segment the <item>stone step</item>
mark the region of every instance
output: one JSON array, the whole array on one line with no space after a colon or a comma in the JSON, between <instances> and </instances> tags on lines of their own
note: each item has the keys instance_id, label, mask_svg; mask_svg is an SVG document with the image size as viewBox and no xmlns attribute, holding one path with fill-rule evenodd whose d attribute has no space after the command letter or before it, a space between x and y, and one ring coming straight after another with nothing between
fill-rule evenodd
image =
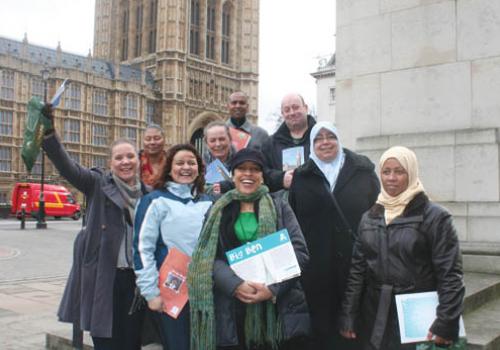
<instances>
[{"instance_id":1,"label":"stone step","mask_svg":"<svg viewBox=\"0 0 500 350\"><path fill-rule=\"evenodd\" d=\"M463 257L463 265L464 271L475 272L479 272L493 274L500 274L500 243L494 242L460 242L461 249Z\"/></svg>"},{"instance_id":2,"label":"stone step","mask_svg":"<svg viewBox=\"0 0 500 350\"><path fill-rule=\"evenodd\" d=\"M46 349L51 350L73 350L77 349L72 346L72 332L68 330L67 332L51 333L46 333ZM87 332L85 331L83 341L83 348L80 350L94 350L91 338ZM158 344L149 344L151 345L142 346L141 350L161 350L162 346Z\"/></svg>"},{"instance_id":3,"label":"stone step","mask_svg":"<svg viewBox=\"0 0 500 350\"><path fill-rule=\"evenodd\" d=\"M500 298L500 275L469 272L465 272L464 276L464 280L466 288L466 291L464 303L464 314L471 312L489 302Z\"/></svg>"},{"instance_id":4,"label":"stone step","mask_svg":"<svg viewBox=\"0 0 500 350\"><path fill-rule=\"evenodd\" d=\"M468 350L500 350L500 298L486 303L477 309L464 315L464 320L468 343Z\"/></svg>"}]
</instances>

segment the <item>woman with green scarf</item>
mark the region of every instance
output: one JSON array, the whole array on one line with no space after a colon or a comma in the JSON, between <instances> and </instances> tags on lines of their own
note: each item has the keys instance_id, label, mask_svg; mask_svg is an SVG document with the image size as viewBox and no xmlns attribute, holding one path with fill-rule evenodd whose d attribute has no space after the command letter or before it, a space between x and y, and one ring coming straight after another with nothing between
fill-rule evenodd
<instances>
[{"instance_id":1,"label":"woman with green scarf","mask_svg":"<svg viewBox=\"0 0 500 350\"><path fill-rule=\"evenodd\" d=\"M235 189L224 194L212 207L207 217L190 265L188 276L189 296L191 311L191 350L203 350L290 349L301 349L302 341L310 332L309 314L303 291L298 278L270 285L242 280L229 266L224 252L282 229L287 228L300 268L303 270L308 261L308 253L304 239L296 219L289 205L279 196L269 195L267 187L263 185L263 162L261 153L252 149L244 149L235 154L231 162L231 167Z\"/></svg>"}]
</instances>

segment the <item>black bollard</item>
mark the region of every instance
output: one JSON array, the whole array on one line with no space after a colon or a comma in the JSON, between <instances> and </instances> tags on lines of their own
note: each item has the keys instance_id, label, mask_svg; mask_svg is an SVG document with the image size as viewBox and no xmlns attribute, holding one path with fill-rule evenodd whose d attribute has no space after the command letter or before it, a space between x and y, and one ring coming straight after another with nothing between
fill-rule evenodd
<instances>
[{"instance_id":1,"label":"black bollard","mask_svg":"<svg viewBox=\"0 0 500 350\"><path fill-rule=\"evenodd\" d=\"M25 208L22 208L21 211L21 225L20 229L25 229L25 221L26 215Z\"/></svg>"}]
</instances>

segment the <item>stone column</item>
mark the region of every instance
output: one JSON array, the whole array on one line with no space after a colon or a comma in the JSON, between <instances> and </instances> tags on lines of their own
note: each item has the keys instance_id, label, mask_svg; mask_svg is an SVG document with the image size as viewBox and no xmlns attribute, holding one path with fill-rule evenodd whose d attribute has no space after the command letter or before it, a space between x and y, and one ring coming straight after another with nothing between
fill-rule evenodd
<instances>
[{"instance_id":1,"label":"stone column","mask_svg":"<svg viewBox=\"0 0 500 350\"><path fill-rule=\"evenodd\" d=\"M337 0L337 85L336 120L344 145L358 150L370 156L376 164L382 151L393 145L404 145L413 149L419 158L422 180L431 197L448 208L455 216L461 240L471 242L500 242L500 163L499 159L500 97L500 22L496 20L500 15L500 2L487 0L365 0L359 1Z\"/></svg>"}]
</instances>

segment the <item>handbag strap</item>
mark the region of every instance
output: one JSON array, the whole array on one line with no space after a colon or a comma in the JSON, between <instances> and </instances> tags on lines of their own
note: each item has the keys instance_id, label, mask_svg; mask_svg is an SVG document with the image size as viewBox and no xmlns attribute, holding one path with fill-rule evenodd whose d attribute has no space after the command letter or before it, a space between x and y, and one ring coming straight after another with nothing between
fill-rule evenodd
<instances>
[{"instance_id":1,"label":"handbag strap","mask_svg":"<svg viewBox=\"0 0 500 350\"><path fill-rule=\"evenodd\" d=\"M329 185L326 181L325 184L332 200L335 208L339 215L343 224L353 239L354 235L353 231L346 218L343 211L340 206L332 190L331 192L330 189Z\"/></svg>"}]
</instances>

